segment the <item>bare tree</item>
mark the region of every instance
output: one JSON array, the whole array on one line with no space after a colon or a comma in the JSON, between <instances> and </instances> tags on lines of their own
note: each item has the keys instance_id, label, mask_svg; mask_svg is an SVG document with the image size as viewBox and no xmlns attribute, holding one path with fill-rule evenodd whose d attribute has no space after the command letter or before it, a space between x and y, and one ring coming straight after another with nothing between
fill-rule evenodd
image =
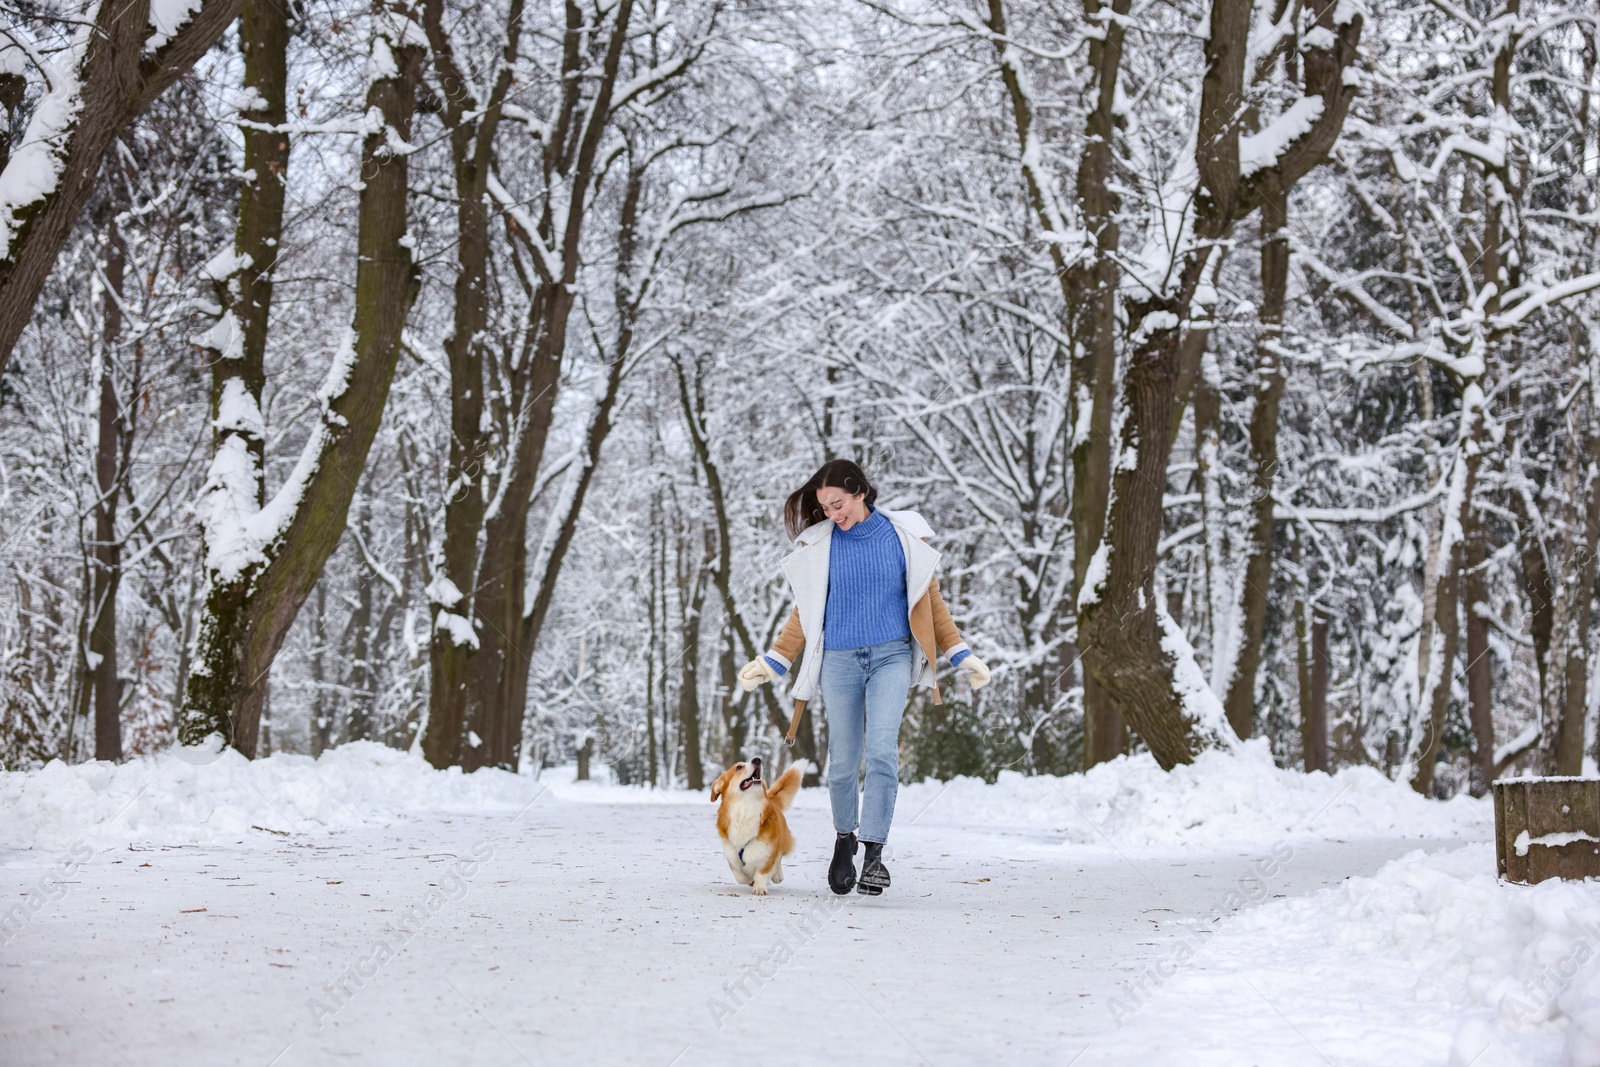
<instances>
[{"instance_id":1,"label":"bare tree","mask_svg":"<svg viewBox=\"0 0 1600 1067\"><path fill-rule=\"evenodd\" d=\"M400 350L401 332L420 283L407 221L409 139L423 54L414 22L381 6L374 11L367 109L379 118L363 135L355 307L350 327L317 396L321 415L292 475L267 505L258 508L261 472L242 437L221 436L200 507L206 529L208 591L179 735L190 745L218 733L247 756L255 756L268 671L299 610L345 530L346 517L380 421ZM262 427L260 407L245 387L222 395L216 421L218 427Z\"/></svg>"},{"instance_id":2,"label":"bare tree","mask_svg":"<svg viewBox=\"0 0 1600 1067\"><path fill-rule=\"evenodd\" d=\"M103 158L118 133L208 51L240 12L240 0L204 0L177 26L155 25L150 0L132 0L125 4L94 4L92 20L50 17L11 21L0 33L9 42L5 50L23 53L42 91L22 139L7 155L0 176L0 374L4 371L53 266L95 184ZM47 58L35 35L42 28L64 37L64 47Z\"/></svg>"}]
</instances>

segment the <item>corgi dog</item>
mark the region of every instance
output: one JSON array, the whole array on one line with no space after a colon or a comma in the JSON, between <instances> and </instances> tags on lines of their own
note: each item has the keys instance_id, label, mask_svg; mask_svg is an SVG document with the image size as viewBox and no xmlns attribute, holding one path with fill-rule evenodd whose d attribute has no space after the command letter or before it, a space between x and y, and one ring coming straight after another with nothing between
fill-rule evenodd
<instances>
[{"instance_id":1,"label":"corgi dog","mask_svg":"<svg viewBox=\"0 0 1600 1067\"><path fill-rule=\"evenodd\" d=\"M769 884L782 882L782 858L792 850L795 842L784 815L799 789L803 772L802 762L789 767L769 789L762 777L762 762L760 757L728 767L716 780L711 791L711 802L721 801L717 826L728 864L736 880L743 885L751 885L754 895L767 895Z\"/></svg>"}]
</instances>

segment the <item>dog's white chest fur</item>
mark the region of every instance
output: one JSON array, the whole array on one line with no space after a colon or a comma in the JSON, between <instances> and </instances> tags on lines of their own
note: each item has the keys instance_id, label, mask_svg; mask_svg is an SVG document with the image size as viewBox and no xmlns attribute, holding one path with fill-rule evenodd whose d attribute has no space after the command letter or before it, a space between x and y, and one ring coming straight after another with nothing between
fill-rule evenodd
<instances>
[{"instance_id":1,"label":"dog's white chest fur","mask_svg":"<svg viewBox=\"0 0 1600 1067\"><path fill-rule=\"evenodd\" d=\"M756 837L759 831L764 805L758 797L749 800L743 799L731 806L727 832L728 841L736 849L741 848Z\"/></svg>"}]
</instances>

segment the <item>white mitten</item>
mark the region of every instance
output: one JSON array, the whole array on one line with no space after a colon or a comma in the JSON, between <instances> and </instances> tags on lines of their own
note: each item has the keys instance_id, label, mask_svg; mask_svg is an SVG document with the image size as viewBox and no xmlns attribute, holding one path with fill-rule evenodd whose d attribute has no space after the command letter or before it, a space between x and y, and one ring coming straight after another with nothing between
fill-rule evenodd
<instances>
[{"instance_id":1,"label":"white mitten","mask_svg":"<svg viewBox=\"0 0 1600 1067\"><path fill-rule=\"evenodd\" d=\"M746 692L754 691L759 685L777 680L778 675L771 665L766 662L764 658L758 658L749 662L739 671L737 676L741 689Z\"/></svg>"},{"instance_id":2,"label":"white mitten","mask_svg":"<svg viewBox=\"0 0 1600 1067\"><path fill-rule=\"evenodd\" d=\"M980 688L990 680L990 670L976 655L969 655L961 661L959 669L968 672L970 685L975 690Z\"/></svg>"}]
</instances>

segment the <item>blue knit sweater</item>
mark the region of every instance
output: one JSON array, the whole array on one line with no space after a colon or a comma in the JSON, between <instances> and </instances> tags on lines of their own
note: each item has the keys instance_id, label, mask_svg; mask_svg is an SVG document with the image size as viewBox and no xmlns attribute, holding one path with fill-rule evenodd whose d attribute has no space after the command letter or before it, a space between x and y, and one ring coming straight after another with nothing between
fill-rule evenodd
<instances>
[{"instance_id":1,"label":"blue knit sweater","mask_svg":"<svg viewBox=\"0 0 1600 1067\"><path fill-rule=\"evenodd\" d=\"M910 637L906 581L906 561L897 531L887 517L873 509L867 518L846 530L834 527L829 558L829 582L823 627L824 649L854 649Z\"/></svg>"},{"instance_id":2,"label":"blue knit sweater","mask_svg":"<svg viewBox=\"0 0 1600 1067\"><path fill-rule=\"evenodd\" d=\"M824 649L854 649L911 637L904 551L893 523L875 509L870 509L869 517L846 530L834 527L829 553L829 580L823 627ZM765 661L783 676L787 669L768 656ZM966 657L964 651L953 658L953 664Z\"/></svg>"}]
</instances>

